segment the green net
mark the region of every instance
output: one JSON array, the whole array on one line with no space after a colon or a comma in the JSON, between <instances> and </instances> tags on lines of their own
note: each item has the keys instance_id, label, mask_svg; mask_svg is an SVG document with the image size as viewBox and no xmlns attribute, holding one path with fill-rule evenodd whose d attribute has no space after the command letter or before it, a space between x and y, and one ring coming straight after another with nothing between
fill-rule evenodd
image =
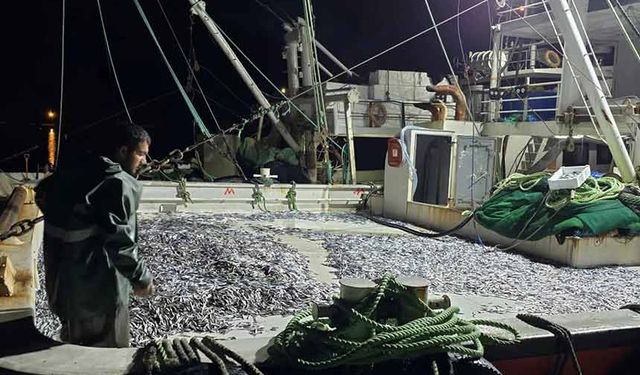
<instances>
[{"instance_id":1,"label":"green net","mask_svg":"<svg viewBox=\"0 0 640 375\"><path fill-rule=\"evenodd\" d=\"M476 211L475 218L481 225L506 237L523 240L538 240L551 234L561 237L575 235L584 237L601 235L617 230L621 235L631 236L640 234L640 215L632 209L638 198L628 193L620 194L626 187L614 178L606 177L598 179L590 178L571 196L571 191L549 191L547 182L549 175L541 174L529 176L516 175L500 183L495 194Z\"/></svg>"}]
</instances>

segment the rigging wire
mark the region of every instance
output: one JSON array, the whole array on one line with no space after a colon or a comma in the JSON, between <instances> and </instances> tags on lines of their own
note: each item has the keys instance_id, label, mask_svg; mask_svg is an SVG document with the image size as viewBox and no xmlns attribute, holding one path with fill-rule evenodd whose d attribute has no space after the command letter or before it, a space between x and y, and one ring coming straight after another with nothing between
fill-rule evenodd
<instances>
[{"instance_id":1,"label":"rigging wire","mask_svg":"<svg viewBox=\"0 0 640 375\"><path fill-rule=\"evenodd\" d=\"M441 26L458 17L488 2L488 0L482 0L477 3L454 15L449 17L435 25L427 28L385 49L362 61L354 65L347 70L340 72L329 78L319 83L322 85L335 80L340 77L386 54L420 37L435 29L437 27ZM314 87L311 87L290 98L289 100L294 100L312 91Z\"/></svg>"},{"instance_id":2,"label":"rigging wire","mask_svg":"<svg viewBox=\"0 0 640 375\"><path fill-rule=\"evenodd\" d=\"M640 62L640 53L634 44L622 21L619 16L615 9L614 5L612 4L611 0L606 0L608 6L613 13L616 20L624 36L628 43L630 48L635 55L638 61ZM624 8L620 7L621 11ZM633 28L633 23L632 26Z\"/></svg>"},{"instance_id":3,"label":"rigging wire","mask_svg":"<svg viewBox=\"0 0 640 375\"><path fill-rule=\"evenodd\" d=\"M599 71L602 78L602 82L603 82L606 89L607 95L605 96L611 97L612 93L608 84L601 66L596 57L596 53L594 48L589 37L581 16L577 6L574 0L570 0L574 7L578 22L580 26L583 33L584 37L591 52L594 61Z\"/></svg>"},{"instance_id":4,"label":"rigging wire","mask_svg":"<svg viewBox=\"0 0 640 375\"><path fill-rule=\"evenodd\" d=\"M184 89L167 58L159 42L139 1L140 0L133 0L134 3L145 25L168 69L184 101L203 134L207 137L211 135Z\"/></svg>"},{"instance_id":5,"label":"rigging wire","mask_svg":"<svg viewBox=\"0 0 640 375\"><path fill-rule=\"evenodd\" d=\"M217 100L205 94L205 98L221 109L222 109L226 111L230 114L238 119L239 119L243 118L231 108L223 104Z\"/></svg>"},{"instance_id":6,"label":"rigging wire","mask_svg":"<svg viewBox=\"0 0 640 375\"><path fill-rule=\"evenodd\" d=\"M561 49L566 61L568 62L571 74L576 84L576 87L580 95L582 101L586 108L591 122L598 136L602 141L606 143L601 135L597 125L594 120L592 112L585 97L585 95L582 89L578 78L574 70L575 66L569 59L565 49L564 45L561 41L560 36L555 25L552 20L551 13L548 8L546 3L542 2L543 6L548 17L553 30L555 34Z\"/></svg>"},{"instance_id":7,"label":"rigging wire","mask_svg":"<svg viewBox=\"0 0 640 375\"><path fill-rule=\"evenodd\" d=\"M127 116L130 123L133 123L133 121L127 106L119 80L113 59L108 38L101 5L100 0L96 0L100 20L106 49L110 64L111 69L114 75L115 80L120 97L125 111Z\"/></svg>"},{"instance_id":8,"label":"rigging wire","mask_svg":"<svg viewBox=\"0 0 640 375\"><path fill-rule=\"evenodd\" d=\"M195 82L197 87L203 98L206 106L216 126L221 133L223 130L219 123L199 82L187 57L167 15L161 3L161 0L156 0L157 3L165 19L177 45L188 67L190 73ZM226 153L220 152L231 156L231 160L242 176L246 180L246 176L239 163L226 138L227 137L223 137L223 142L226 148ZM206 133L205 136L209 136Z\"/></svg>"},{"instance_id":9,"label":"rigging wire","mask_svg":"<svg viewBox=\"0 0 640 375\"><path fill-rule=\"evenodd\" d=\"M491 29L494 23L493 22L492 12L491 3L489 2L487 2L488 19L489 23L488 24L488 28ZM488 49L491 49L492 46L492 42L493 38L490 38L489 42L489 46Z\"/></svg>"},{"instance_id":10,"label":"rigging wire","mask_svg":"<svg viewBox=\"0 0 640 375\"><path fill-rule=\"evenodd\" d=\"M454 84L461 92L462 89L459 82L447 53L447 51L439 31L434 17L431 9L429 5L428 0L424 0L426 6L431 20L434 26L434 30L435 32L441 47L454 82ZM465 108L468 115L470 119L477 134L481 133L476 124L474 118L473 114L468 106L465 102ZM461 12L457 12L458 14Z\"/></svg>"},{"instance_id":11,"label":"rigging wire","mask_svg":"<svg viewBox=\"0 0 640 375\"><path fill-rule=\"evenodd\" d=\"M640 38L640 31L634 24L631 18L627 12L618 0L615 0L616 3L619 9L623 15L630 25L636 35Z\"/></svg>"},{"instance_id":12,"label":"rigging wire","mask_svg":"<svg viewBox=\"0 0 640 375\"><path fill-rule=\"evenodd\" d=\"M186 55L170 21L162 5L160 0L156 0L159 8L170 30L176 44L183 58L187 64L190 76L193 78L200 93L204 99L207 108L218 130L222 130L220 125L208 102L200 84Z\"/></svg>"},{"instance_id":13,"label":"rigging wire","mask_svg":"<svg viewBox=\"0 0 640 375\"><path fill-rule=\"evenodd\" d=\"M55 161L55 164L57 167L60 155L60 150L62 135L62 128L63 106L64 84L65 53L65 35L66 13L66 0L62 0L62 15L61 38L61 61L60 84L60 96L58 116L58 130L57 149Z\"/></svg>"},{"instance_id":14,"label":"rigging wire","mask_svg":"<svg viewBox=\"0 0 640 375\"><path fill-rule=\"evenodd\" d=\"M471 183L469 187L471 195L471 202L472 210L476 210L475 191L474 187L476 183L475 160L476 131L472 131L471 163ZM457 33L463 65L463 72L466 72L467 61L462 39L461 34L460 22L461 16L458 16L456 20ZM480 243L483 243L477 227L477 223L473 220L473 226L476 233L476 236ZM467 107L470 114L475 113L470 99L465 104ZM467 76L466 80L468 92L471 96L471 85ZM456 12L460 13L461 0L457 0L457 7ZM446 58L449 59L443 44L441 44ZM432 21L435 26L435 20L431 14L431 10L429 9ZM475 129L475 122L471 116L472 121ZM466 125L466 118L463 124ZM452 73L455 78L455 74L453 71ZM436 27L436 32L439 34ZM477 135L480 135L479 131ZM426 4L427 0L425 0Z\"/></svg>"},{"instance_id":15,"label":"rigging wire","mask_svg":"<svg viewBox=\"0 0 640 375\"><path fill-rule=\"evenodd\" d=\"M273 83L266 75L244 52L218 25L218 29L225 39L241 54L261 76L276 90L278 91L285 101L286 101L298 112L311 124L317 129L320 130L319 125L306 115L294 102L278 89L278 86ZM333 139L329 138L329 141L333 143L336 147L340 148L341 146L334 141Z\"/></svg>"},{"instance_id":16,"label":"rigging wire","mask_svg":"<svg viewBox=\"0 0 640 375\"><path fill-rule=\"evenodd\" d=\"M104 122L116 118L124 113L124 110L122 110L109 115L100 119L96 120L73 131L68 135L72 136L78 134ZM21 156L25 154L36 150L41 148L41 145L35 145L12 154L0 160L0 164L11 160ZM178 91L177 89L159 95L155 97L146 100L134 106L130 107L130 111L131 110L137 109L158 100L163 97L176 93Z\"/></svg>"},{"instance_id":17,"label":"rigging wire","mask_svg":"<svg viewBox=\"0 0 640 375\"><path fill-rule=\"evenodd\" d=\"M268 5L259 0L254 0L254 1L270 13L284 24L288 22L287 21L279 15Z\"/></svg>"},{"instance_id":18,"label":"rigging wire","mask_svg":"<svg viewBox=\"0 0 640 375\"><path fill-rule=\"evenodd\" d=\"M248 108L251 109L251 105L242 99L227 85L209 69L205 66L199 63L198 62L198 67L208 74L209 75L216 81L234 98L239 102Z\"/></svg>"},{"instance_id":19,"label":"rigging wire","mask_svg":"<svg viewBox=\"0 0 640 375\"><path fill-rule=\"evenodd\" d=\"M433 26L419 32L385 49L366 59L350 68L349 70L355 69L407 43L425 34L434 29L434 26L440 26L445 24L459 16L468 12L487 2L489 0L482 0L477 3L467 8L461 12L446 19ZM286 98L286 101L289 105L294 106L291 101L302 96L313 90L313 87L306 90L301 92L295 96L290 98ZM347 71L343 71L324 81L318 84L323 84L332 81L347 73ZM224 132L226 133L240 129L247 123L245 122L241 122L228 129ZM219 135L217 134L188 147L187 149L191 149L207 142ZM277 86L276 89L280 92Z\"/></svg>"}]
</instances>

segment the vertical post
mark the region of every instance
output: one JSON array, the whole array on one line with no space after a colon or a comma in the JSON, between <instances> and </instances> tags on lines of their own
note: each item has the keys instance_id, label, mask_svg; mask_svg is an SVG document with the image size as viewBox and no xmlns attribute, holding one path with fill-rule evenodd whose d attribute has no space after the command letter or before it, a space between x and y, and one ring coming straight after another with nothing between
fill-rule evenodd
<instances>
[{"instance_id":1,"label":"vertical post","mask_svg":"<svg viewBox=\"0 0 640 375\"><path fill-rule=\"evenodd\" d=\"M578 83L573 79L573 73L578 74L583 74L576 71L582 71L581 65L571 64L566 61L569 60L574 63L575 56L580 56L580 47L572 42L567 42L570 37L565 34L565 30L562 28L561 33L564 39L564 50L567 56L564 57L565 61L563 63L561 81L558 94L556 115L559 116L563 114L569 106L582 105L583 99L577 86ZM583 0L575 0L576 12L579 12L582 19L586 19L587 7L587 2ZM560 17L555 7L552 7L553 14L561 28L565 22L561 22ZM586 37L576 30L582 38ZM550 6L552 1L547 2Z\"/></svg>"},{"instance_id":2,"label":"vertical post","mask_svg":"<svg viewBox=\"0 0 640 375\"><path fill-rule=\"evenodd\" d=\"M259 117L258 128L256 140L259 141L261 140L263 128L264 119L264 115Z\"/></svg>"},{"instance_id":3,"label":"vertical post","mask_svg":"<svg viewBox=\"0 0 640 375\"><path fill-rule=\"evenodd\" d=\"M314 42L315 38L314 18L311 0L303 0L303 6L305 17L304 23L306 27L303 39L303 55L305 43L309 46L312 77L311 82L313 88L317 130L321 137L323 152L323 159L327 174L327 183L332 185L333 181L331 170L331 161L329 155L328 133L326 117L326 110L325 101L317 55L317 50Z\"/></svg>"},{"instance_id":4,"label":"vertical post","mask_svg":"<svg viewBox=\"0 0 640 375\"><path fill-rule=\"evenodd\" d=\"M529 48L529 56L528 69L534 69L535 67L537 51L537 47L535 44L531 44ZM528 94L527 94L523 101L523 116L522 121L527 121L528 118L529 106ZM531 82L531 78L527 75L525 79L525 84L527 88L527 92L528 92L528 87Z\"/></svg>"},{"instance_id":5,"label":"vertical post","mask_svg":"<svg viewBox=\"0 0 640 375\"><path fill-rule=\"evenodd\" d=\"M298 48L300 43L299 38L299 29L296 27L288 31L285 35L286 48L285 55L287 63L288 88L288 92L290 96L296 95L299 89L300 85L298 57Z\"/></svg>"},{"instance_id":6,"label":"vertical post","mask_svg":"<svg viewBox=\"0 0 640 375\"><path fill-rule=\"evenodd\" d=\"M567 46L573 46L577 51L572 48L567 50L567 55L564 60L569 59L578 69L581 75L577 79L584 89L597 120L598 125L607 143L624 182L630 183L636 181L636 173L619 131L603 90L587 51L584 42L570 8L566 0L549 1ZM565 66L570 65L566 62Z\"/></svg>"},{"instance_id":7,"label":"vertical post","mask_svg":"<svg viewBox=\"0 0 640 375\"><path fill-rule=\"evenodd\" d=\"M640 166L640 128L636 127L635 130L634 139L632 148L633 156L633 165L638 166Z\"/></svg>"},{"instance_id":8,"label":"vertical post","mask_svg":"<svg viewBox=\"0 0 640 375\"><path fill-rule=\"evenodd\" d=\"M497 89L499 85L500 66L499 65L500 61L499 57L502 52L502 41L500 24L493 27L493 44L491 68L490 83L490 89ZM499 105L498 99L494 100L490 100L488 121L491 122L496 121L499 117L500 103Z\"/></svg>"},{"instance_id":9,"label":"vertical post","mask_svg":"<svg viewBox=\"0 0 640 375\"><path fill-rule=\"evenodd\" d=\"M298 25L299 23L300 32L302 36L301 40L302 44L300 67L302 74L302 86L307 88L312 86L313 82L312 55L312 47L310 37L309 39L308 25L305 24L303 20L299 20Z\"/></svg>"},{"instance_id":10,"label":"vertical post","mask_svg":"<svg viewBox=\"0 0 640 375\"><path fill-rule=\"evenodd\" d=\"M345 100L344 102L345 112L347 143L349 159L349 172L352 185L357 183L356 168L356 162L354 144L354 138L352 120L352 104L350 100Z\"/></svg>"}]
</instances>

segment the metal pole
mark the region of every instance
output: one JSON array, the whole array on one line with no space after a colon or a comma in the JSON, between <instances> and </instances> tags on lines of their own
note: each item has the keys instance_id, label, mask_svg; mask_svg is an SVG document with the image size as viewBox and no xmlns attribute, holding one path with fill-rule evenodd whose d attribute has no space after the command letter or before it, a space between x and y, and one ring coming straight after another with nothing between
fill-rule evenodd
<instances>
[{"instance_id":1,"label":"metal pole","mask_svg":"<svg viewBox=\"0 0 640 375\"><path fill-rule=\"evenodd\" d=\"M318 65L321 70L330 77L334 77L334 76L325 66L318 62Z\"/></svg>"},{"instance_id":2,"label":"metal pole","mask_svg":"<svg viewBox=\"0 0 640 375\"><path fill-rule=\"evenodd\" d=\"M502 52L502 41L500 23L494 27L493 34L493 42L490 82L490 89L497 89L499 86L499 77L501 68L499 65L500 60L499 57ZM494 99L489 104L489 111L488 121L490 122L497 121L499 117L499 99Z\"/></svg>"},{"instance_id":3,"label":"metal pole","mask_svg":"<svg viewBox=\"0 0 640 375\"><path fill-rule=\"evenodd\" d=\"M287 67L289 96L293 96L297 94L300 86L299 69L298 59L299 33L298 29L289 28L285 34Z\"/></svg>"},{"instance_id":4,"label":"metal pole","mask_svg":"<svg viewBox=\"0 0 640 375\"><path fill-rule=\"evenodd\" d=\"M316 39L317 40L314 40L317 48L322 52L338 66L350 76L352 76L356 73L353 72L346 66L337 58L325 47Z\"/></svg>"},{"instance_id":5,"label":"metal pole","mask_svg":"<svg viewBox=\"0 0 640 375\"><path fill-rule=\"evenodd\" d=\"M614 160L620 171L623 180L628 183L636 181L636 173L617 126L615 120L601 86L598 78L571 10L566 0L549 1L566 44L576 46L579 52L565 57L578 67L578 71L582 72L587 76L581 77L580 82L583 86L600 128L612 154Z\"/></svg>"},{"instance_id":6,"label":"metal pole","mask_svg":"<svg viewBox=\"0 0 640 375\"><path fill-rule=\"evenodd\" d=\"M307 28L309 27L305 25L304 21L300 20L298 23L300 28L302 45L301 58L302 86L305 87L311 87L313 83L312 54L312 44L308 36L309 34Z\"/></svg>"},{"instance_id":7,"label":"metal pole","mask_svg":"<svg viewBox=\"0 0 640 375\"><path fill-rule=\"evenodd\" d=\"M349 100L344 101L346 127L347 141L349 164L349 173L351 181L350 182L352 185L357 183L355 150L354 143L354 135L352 121L352 102ZM343 162L343 169L344 167L344 160Z\"/></svg>"},{"instance_id":8,"label":"metal pole","mask_svg":"<svg viewBox=\"0 0 640 375\"><path fill-rule=\"evenodd\" d=\"M299 152L300 148L286 128L284 124L276 117L272 110L269 102L265 97L235 54L225 39L221 34L217 26L207 13L205 9L205 2L198 0L188 0L191 5L192 12L200 18L215 40L238 72L245 83L256 98L260 105L264 108L268 110L268 116L278 131L282 136L286 142L295 152Z\"/></svg>"}]
</instances>

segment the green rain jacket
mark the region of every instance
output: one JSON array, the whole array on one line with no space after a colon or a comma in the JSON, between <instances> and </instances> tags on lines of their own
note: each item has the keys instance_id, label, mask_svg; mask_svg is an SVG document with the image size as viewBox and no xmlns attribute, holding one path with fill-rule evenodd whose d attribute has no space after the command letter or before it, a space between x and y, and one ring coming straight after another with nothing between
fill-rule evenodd
<instances>
[{"instance_id":1,"label":"green rain jacket","mask_svg":"<svg viewBox=\"0 0 640 375\"><path fill-rule=\"evenodd\" d=\"M36 188L36 200L45 217L44 254L46 289L51 310L62 319L76 319L101 314L112 313L120 306L127 308L132 287L143 288L149 285L151 278L144 261L138 256L136 212L143 187L134 177L123 171L119 165L104 157L93 157L74 167L62 169L42 181Z\"/></svg>"}]
</instances>

